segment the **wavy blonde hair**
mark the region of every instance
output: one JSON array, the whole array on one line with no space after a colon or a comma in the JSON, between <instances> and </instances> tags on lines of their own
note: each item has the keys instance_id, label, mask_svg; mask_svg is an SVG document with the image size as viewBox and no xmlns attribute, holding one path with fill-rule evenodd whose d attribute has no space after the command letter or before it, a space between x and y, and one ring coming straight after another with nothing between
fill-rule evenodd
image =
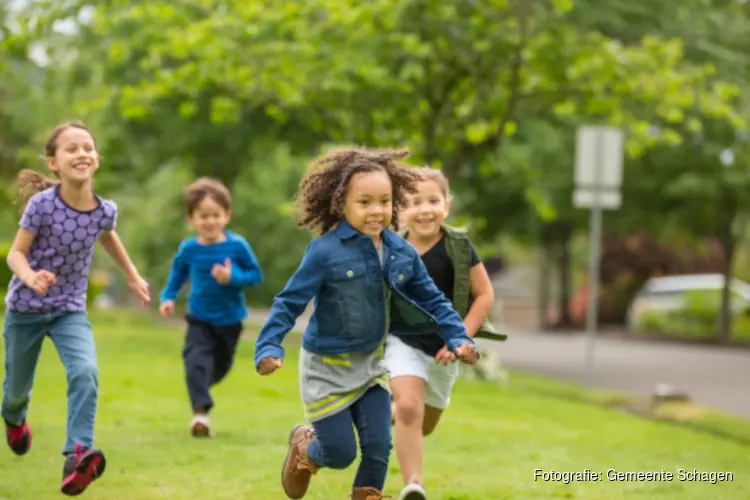
<instances>
[{"instance_id":1,"label":"wavy blonde hair","mask_svg":"<svg viewBox=\"0 0 750 500\"><path fill-rule=\"evenodd\" d=\"M441 190L446 200L451 200L451 195L448 180L441 170L436 169L425 165L423 166L415 167L413 170L419 174L421 181L432 181L437 183Z\"/></svg>"}]
</instances>

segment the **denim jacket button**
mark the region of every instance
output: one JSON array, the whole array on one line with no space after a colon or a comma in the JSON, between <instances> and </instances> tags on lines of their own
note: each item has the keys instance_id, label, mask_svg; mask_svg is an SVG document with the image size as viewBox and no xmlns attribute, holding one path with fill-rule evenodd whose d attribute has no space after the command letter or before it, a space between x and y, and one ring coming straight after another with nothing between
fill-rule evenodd
<instances>
[{"instance_id":1,"label":"denim jacket button","mask_svg":"<svg viewBox=\"0 0 750 500\"><path fill-rule=\"evenodd\" d=\"M400 280L398 281L402 281L404 280L404 276L403 274L399 274L398 279Z\"/></svg>"},{"instance_id":2,"label":"denim jacket button","mask_svg":"<svg viewBox=\"0 0 750 500\"><path fill-rule=\"evenodd\" d=\"M346 274L347 276L351 278L354 274L352 270L348 270Z\"/></svg>"}]
</instances>

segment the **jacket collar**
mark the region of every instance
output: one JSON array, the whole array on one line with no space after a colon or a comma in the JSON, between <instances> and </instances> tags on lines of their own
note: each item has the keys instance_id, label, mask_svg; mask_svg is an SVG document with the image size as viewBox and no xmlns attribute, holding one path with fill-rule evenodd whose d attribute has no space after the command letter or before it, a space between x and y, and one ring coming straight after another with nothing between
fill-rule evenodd
<instances>
[{"instance_id":1,"label":"jacket collar","mask_svg":"<svg viewBox=\"0 0 750 500\"><path fill-rule=\"evenodd\" d=\"M381 236L383 242L388 248L395 249L402 248L406 243L408 246L408 243L396 233L389 229L385 229L382 233Z\"/></svg>"},{"instance_id":2,"label":"jacket collar","mask_svg":"<svg viewBox=\"0 0 750 500\"><path fill-rule=\"evenodd\" d=\"M361 233L352 227L346 220L342 218L338 223L334 230L334 234L340 238L341 240L345 240L361 234Z\"/></svg>"}]
</instances>

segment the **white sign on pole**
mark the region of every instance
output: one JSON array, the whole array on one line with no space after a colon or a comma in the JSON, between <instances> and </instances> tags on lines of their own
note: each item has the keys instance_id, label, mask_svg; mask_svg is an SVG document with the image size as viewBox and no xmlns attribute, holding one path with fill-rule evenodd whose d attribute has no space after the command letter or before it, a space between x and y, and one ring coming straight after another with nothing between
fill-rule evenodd
<instances>
[{"instance_id":1,"label":"white sign on pole","mask_svg":"<svg viewBox=\"0 0 750 500\"><path fill-rule=\"evenodd\" d=\"M579 208L593 208L596 202L602 209L618 209L621 203L620 188L622 183L623 151L623 132L617 128L604 126L585 126L580 128L577 134L577 143L576 148L574 205ZM598 193L598 197L593 194Z\"/></svg>"},{"instance_id":2,"label":"white sign on pole","mask_svg":"<svg viewBox=\"0 0 750 500\"><path fill-rule=\"evenodd\" d=\"M588 189L576 188L574 192L573 203L578 208L592 208L597 201L595 199L597 195L593 189ZM619 190L615 191L611 191L601 190L598 194L599 199L598 202L601 206L602 209L618 209L621 205L621 194Z\"/></svg>"},{"instance_id":3,"label":"white sign on pole","mask_svg":"<svg viewBox=\"0 0 750 500\"><path fill-rule=\"evenodd\" d=\"M594 341L597 329L600 250L602 231L602 209L618 209L621 204L621 193L623 157L623 132L617 128L602 126L585 126L578 129L577 137L575 167L575 189L573 195L574 207L591 209L590 226L590 238L589 283L586 326L585 378L588 385L593 383L594 349Z\"/></svg>"}]
</instances>

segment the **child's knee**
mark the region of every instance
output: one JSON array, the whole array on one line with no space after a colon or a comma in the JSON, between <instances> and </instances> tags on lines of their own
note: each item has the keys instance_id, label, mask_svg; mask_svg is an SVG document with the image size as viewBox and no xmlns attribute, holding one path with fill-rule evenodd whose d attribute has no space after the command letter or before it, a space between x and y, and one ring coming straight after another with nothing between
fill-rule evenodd
<instances>
[{"instance_id":1,"label":"child's knee","mask_svg":"<svg viewBox=\"0 0 750 500\"><path fill-rule=\"evenodd\" d=\"M395 420L408 425L422 422L424 415L424 404L416 398L401 398L395 402Z\"/></svg>"},{"instance_id":2,"label":"child's knee","mask_svg":"<svg viewBox=\"0 0 750 500\"><path fill-rule=\"evenodd\" d=\"M334 469L345 469L348 467L355 461L357 452L355 442L343 441L337 441L335 442L321 443L323 454L325 458L325 466Z\"/></svg>"},{"instance_id":3,"label":"child's knee","mask_svg":"<svg viewBox=\"0 0 750 500\"><path fill-rule=\"evenodd\" d=\"M73 383L87 385L98 385L99 370L95 362L82 362L82 363L78 363L69 367L68 372L68 379L70 383Z\"/></svg>"},{"instance_id":4,"label":"child's knee","mask_svg":"<svg viewBox=\"0 0 750 500\"><path fill-rule=\"evenodd\" d=\"M209 366L211 363L211 359L210 354L207 354L198 349L188 348L183 351L183 357L185 368L188 372L199 370L200 371L207 371Z\"/></svg>"}]
</instances>

